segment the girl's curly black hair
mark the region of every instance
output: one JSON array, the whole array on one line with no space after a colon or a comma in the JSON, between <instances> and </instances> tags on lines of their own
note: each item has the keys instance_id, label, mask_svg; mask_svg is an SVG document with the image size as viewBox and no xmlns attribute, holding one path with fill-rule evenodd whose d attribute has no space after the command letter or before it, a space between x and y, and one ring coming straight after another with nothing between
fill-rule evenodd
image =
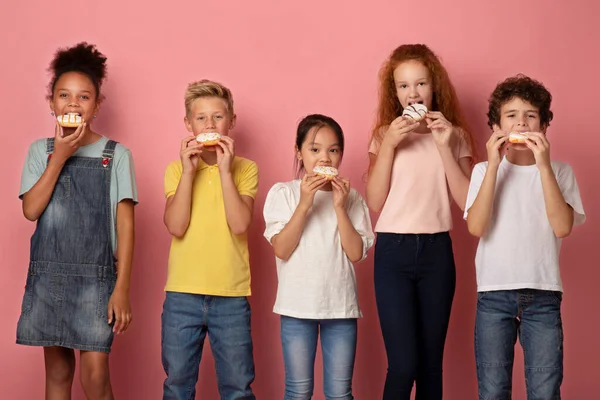
<instances>
[{"instance_id":1,"label":"girl's curly black hair","mask_svg":"<svg viewBox=\"0 0 600 400\"><path fill-rule=\"evenodd\" d=\"M49 70L52 75L52 79L49 85L49 98L53 97L55 86L60 77L65 73L72 72L77 72L87 75L92 82L96 90L96 97L100 97L100 89L105 78L106 74L106 56L97 50L97 46L82 42L72 47L59 49L56 53L50 65Z\"/></svg>"}]
</instances>

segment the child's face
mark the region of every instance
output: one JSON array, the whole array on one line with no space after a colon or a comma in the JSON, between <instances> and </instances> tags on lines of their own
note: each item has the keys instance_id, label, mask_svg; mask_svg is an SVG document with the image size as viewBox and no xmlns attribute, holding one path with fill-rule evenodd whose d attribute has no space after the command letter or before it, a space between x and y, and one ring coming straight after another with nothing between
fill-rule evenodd
<instances>
[{"instance_id":1,"label":"child's face","mask_svg":"<svg viewBox=\"0 0 600 400\"><path fill-rule=\"evenodd\" d=\"M402 63L396 67L393 74L396 87L396 94L403 108L416 103L424 104L430 111L431 110L433 98L433 87L429 70L421 63L417 61L408 61Z\"/></svg>"},{"instance_id":2,"label":"child's face","mask_svg":"<svg viewBox=\"0 0 600 400\"><path fill-rule=\"evenodd\" d=\"M57 116L69 113L78 113L86 122L91 123L93 116L99 111L99 103L97 100L97 95L96 90L91 80L84 74L77 72L68 72L61 75L55 85L52 98L50 101L50 108ZM70 128L63 128L67 130Z\"/></svg>"},{"instance_id":3,"label":"child's face","mask_svg":"<svg viewBox=\"0 0 600 400\"><path fill-rule=\"evenodd\" d=\"M500 129L506 133L515 132L540 132L545 133L543 128L540 123L540 116L538 108L518 97L515 97L502 105L500 112ZM528 150L528 147L524 144L519 144L511 143L510 147L516 150Z\"/></svg>"},{"instance_id":4,"label":"child's face","mask_svg":"<svg viewBox=\"0 0 600 400\"><path fill-rule=\"evenodd\" d=\"M306 136L301 148L297 153L298 160L302 161L307 172L311 174L315 166L331 166L337 168L340 164L342 159L342 155L338 139L334 131L328 125L323 127L311 129Z\"/></svg>"},{"instance_id":5,"label":"child's face","mask_svg":"<svg viewBox=\"0 0 600 400\"><path fill-rule=\"evenodd\" d=\"M227 107L227 103L222 99L218 97L200 97L191 104L189 113L184 119L188 131L193 133L196 136L202 133L216 132L223 136L228 136L229 130L235 126L235 115L231 115ZM205 149L213 152L216 147L212 146Z\"/></svg>"}]
</instances>

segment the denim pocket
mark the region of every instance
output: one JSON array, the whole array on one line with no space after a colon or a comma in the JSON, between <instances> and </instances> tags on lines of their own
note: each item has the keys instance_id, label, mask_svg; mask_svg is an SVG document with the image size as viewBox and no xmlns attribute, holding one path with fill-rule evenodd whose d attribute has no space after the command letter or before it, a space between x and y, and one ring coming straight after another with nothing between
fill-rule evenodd
<instances>
[{"instance_id":1,"label":"denim pocket","mask_svg":"<svg viewBox=\"0 0 600 400\"><path fill-rule=\"evenodd\" d=\"M32 310L33 306L33 283L34 275L28 273L22 304L21 313L24 316L30 314Z\"/></svg>"},{"instance_id":2,"label":"denim pocket","mask_svg":"<svg viewBox=\"0 0 600 400\"><path fill-rule=\"evenodd\" d=\"M67 175L61 175L58 180L55 186L52 198L56 200L66 199L70 197L71 181L71 177Z\"/></svg>"},{"instance_id":3,"label":"denim pocket","mask_svg":"<svg viewBox=\"0 0 600 400\"><path fill-rule=\"evenodd\" d=\"M97 314L98 317L107 320L108 318L108 303L113 292L115 287L116 279L112 278L106 278L98 280L98 291Z\"/></svg>"},{"instance_id":4,"label":"denim pocket","mask_svg":"<svg viewBox=\"0 0 600 400\"><path fill-rule=\"evenodd\" d=\"M561 305L562 301L562 292L558 291L549 291L548 293L550 297L557 305Z\"/></svg>"},{"instance_id":5,"label":"denim pocket","mask_svg":"<svg viewBox=\"0 0 600 400\"><path fill-rule=\"evenodd\" d=\"M477 299L478 301L484 298L485 296L488 292L477 292Z\"/></svg>"}]
</instances>

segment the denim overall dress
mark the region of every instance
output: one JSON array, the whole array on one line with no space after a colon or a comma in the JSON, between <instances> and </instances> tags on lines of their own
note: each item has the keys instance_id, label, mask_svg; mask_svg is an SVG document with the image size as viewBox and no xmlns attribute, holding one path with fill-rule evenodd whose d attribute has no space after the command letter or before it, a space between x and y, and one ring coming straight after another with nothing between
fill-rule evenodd
<instances>
[{"instance_id":1,"label":"denim overall dress","mask_svg":"<svg viewBox=\"0 0 600 400\"><path fill-rule=\"evenodd\" d=\"M115 259L111 243L111 212L110 189L111 172L116 142L108 140L100 158L74 156L69 158L62 169L51 198L45 210L38 220L36 229L31 239L30 262L20 317L17 328L17 344L36 346L57 346L87 351L110 352L113 336L112 327L108 324L107 307L116 282ZM54 139L46 139L48 162L54 150Z\"/></svg>"}]
</instances>

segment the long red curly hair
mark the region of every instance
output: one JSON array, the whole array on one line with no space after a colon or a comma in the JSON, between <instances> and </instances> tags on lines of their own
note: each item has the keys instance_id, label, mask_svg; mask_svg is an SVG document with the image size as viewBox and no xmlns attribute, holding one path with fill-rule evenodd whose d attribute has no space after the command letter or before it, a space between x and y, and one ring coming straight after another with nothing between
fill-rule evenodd
<instances>
[{"instance_id":1,"label":"long red curly hair","mask_svg":"<svg viewBox=\"0 0 600 400\"><path fill-rule=\"evenodd\" d=\"M461 128L465 140L475 161L475 145L473 137L460 107L456 92L451 82L447 71L433 51L423 44L400 45L393 51L383 65L379 73L379 100L376 123L372 132L371 139L381 143L383 136L384 129L403 112L403 108L398 99L396 92L396 87L393 74L398 65L407 61L416 61L421 63L429 70L433 85L433 92L432 111L439 111L456 127Z\"/></svg>"}]
</instances>

